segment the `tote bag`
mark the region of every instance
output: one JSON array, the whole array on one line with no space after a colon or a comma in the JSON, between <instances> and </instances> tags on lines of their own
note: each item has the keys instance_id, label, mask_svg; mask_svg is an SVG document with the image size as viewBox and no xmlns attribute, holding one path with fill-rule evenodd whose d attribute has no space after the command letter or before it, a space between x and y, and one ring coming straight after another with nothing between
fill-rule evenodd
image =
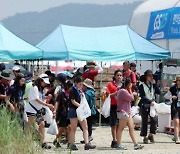
<instances>
[{"instance_id":1,"label":"tote bag","mask_svg":"<svg viewBox=\"0 0 180 154\"><path fill-rule=\"evenodd\" d=\"M86 119L87 117L91 116L91 110L85 96L83 92L81 99L80 105L76 110L77 116L79 121L82 121Z\"/></svg>"}]
</instances>

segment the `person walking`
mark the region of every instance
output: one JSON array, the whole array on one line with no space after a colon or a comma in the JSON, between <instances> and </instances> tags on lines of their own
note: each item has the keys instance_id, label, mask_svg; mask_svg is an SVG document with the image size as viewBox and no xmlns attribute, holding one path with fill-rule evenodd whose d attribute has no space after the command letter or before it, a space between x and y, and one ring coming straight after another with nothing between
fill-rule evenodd
<instances>
[{"instance_id":1,"label":"person walking","mask_svg":"<svg viewBox=\"0 0 180 154\"><path fill-rule=\"evenodd\" d=\"M46 149L50 149L51 147L45 141L45 121L44 123L45 108L43 108L43 106L47 106L47 107L51 108L51 106L50 104L46 104L46 102L44 94L44 90L47 85L50 84L49 80L48 75L44 74L41 74L34 82L32 87L30 89L29 96L28 98L29 102L30 103L26 104L25 109L28 119L28 125L31 132L32 132L33 123L36 122L38 125L39 129L39 133L41 137L42 148Z\"/></svg>"},{"instance_id":2,"label":"person walking","mask_svg":"<svg viewBox=\"0 0 180 154\"><path fill-rule=\"evenodd\" d=\"M68 111L69 95L70 89L72 88L73 84L70 80L66 81L68 82L64 81L63 87L58 93L55 106L56 116L56 121L58 125L59 131L57 135L56 134L56 138L53 142L53 143L57 148L61 147L60 142L60 140L62 136L63 132L66 132L66 139L67 143L69 139L70 126L70 122L68 118ZM61 80L60 76L57 77L59 77L58 80Z\"/></svg>"},{"instance_id":3,"label":"person walking","mask_svg":"<svg viewBox=\"0 0 180 154\"><path fill-rule=\"evenodd\" d=\"M109 120L111 128L111 132L113 140L112 140L111 144L111 148L116 148L117 144L117 140L116 135L118 122L117 119L117 93L120 88L121 88L122 84L122 74L121 70L117 70L114 72L113 81L108 83L107 88L107 95L108 93L111 97L111 101L110 116Z\"/></svg>"},{"instance_id":4,"label":"person walking","mask_svg":"<svg viewBox=\"0 0 180 154\"><path fill-rule=\"evenodd\" d=\"M144 76L143 74L140 79L143 83L139 86L139 92L141 99L139 103L140 108L142 117L142 124L140 136L144 137L143 142L145 143L143 144L148 144L148 140L150 140L151 143L153 143L155 142L153 134L156 134L157 122L157 116L153 117L150 114L150 107L155 105L155 103L156 97L155 99L156 94L160 94L160 91L157 85L155 84L154 77L155 76L151 70L147 70L144 72ZM150 133L147 138L148 121L148 118L150 117Z\"/></svg>"},{"instance_id":5,"label":"person walking","mask_svg":"<svg viewBox=\"0 0 180 154\"><path fill-rule=\"evenodd\" d=\"M77 146L74 143L76 131L77 126L78 122L80 123L81 127L83 130L83 135L85 143L84 150L94 149L96 146L90 144L88 140L88 133L87 120L79 121L77 117L76 109L80 106L81 97L82 93L83 81L80 77L78 77L75 79L75 83L73 87L71 88L69 96L70 101L69 104L68 117L70 120L70 125L71 125L69 141L68 148L71 150L78 150Z\"/></svg>"},{"instance_id":6,"label":"person walking","mask_svg":"<svg viewBox=\"0 0 180 154\"><path fill-rule=\"evenodd\" d=\"M92 135L92 116L96 114L95 105L96 98L95 95L95 90L93 86L93 83L91 79L86 79L85 81L84 79L83 86L83 90L88 103L91 110L91 116L87 118L88 130L88 135L89 133L88 138L89 142L93 140ZM83 142L85 141L81 142L81 143L85 143Z\"/></svg>"},{"instance_id":7,"label":"person walking","mask_svg":"<svg viewBox=\"0 0 180 154\"><path fill-rule=\"evenodd\" d=\"M171 110L171 117L173 121L174 125L174 136L172 140L177 144L180 144L179 134L180 128L180 75L178 75L176 76L175 85L170 88L168 93L170 94L164 96L166 97L164 98L168 99L172 99ZM168 96L170 97L167 97Z\"/></svg>"},{"instance_id":8,"label":"person walking","mask_svg":"<svg viewBox=\"0 0 180 154\"><path fill-rule=\"evenodd\" d=\"M124 79L124 83L123 84L122 89L119 90L117 96L117 116L119 120L119 123L117 131L117 145L116 149L121 150L127 150L127 148L121 145L123 144L121 143L122 137L122 133L125 127L128 126L129 130L129 133L132 140L134 144L134 149L136 150L141 149L144 147L140 145L139 145L136 140L134 132L134 125L132 117L131 108L131 103L134 99L134 96L132 90L132 84L130 79L129 78L125 78L127 79Z\"/></svg>"}]
</instances>

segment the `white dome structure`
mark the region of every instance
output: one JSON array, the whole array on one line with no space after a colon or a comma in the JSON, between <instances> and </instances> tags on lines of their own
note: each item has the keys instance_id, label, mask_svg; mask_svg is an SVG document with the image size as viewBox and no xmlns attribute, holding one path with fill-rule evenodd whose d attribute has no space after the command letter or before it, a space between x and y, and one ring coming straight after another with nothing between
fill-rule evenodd
<instances>
[{"instance_id":1,"label":"white dome structure","mask_svg":"<svg viewBox=\"0 0 180 154\"><path fill-rule=\"evenodd\" d=\"M140 5L134 12L130 22L130 27L136 32L145 38L146 38L148 30L150 19L151 13L157 11L163 10L176 7L180 7L180 0L148 0ZM169 50L169 51L173 52L172 56L175 57L177 57L176 53L179 54L180 52L180 39L168 39L170 40L164 39L160 39L162 40L152 40L154 43L164 48Z\"/></svg>"}]
</instances>

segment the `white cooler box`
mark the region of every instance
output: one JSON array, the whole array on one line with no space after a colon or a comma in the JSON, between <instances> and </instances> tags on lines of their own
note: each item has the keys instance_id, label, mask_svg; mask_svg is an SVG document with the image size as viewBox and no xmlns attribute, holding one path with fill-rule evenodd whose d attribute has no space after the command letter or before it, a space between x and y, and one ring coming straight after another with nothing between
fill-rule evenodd
<instances>
[{"instance_id":1,"label":"white cooler box","mask_svg":"<svg viewBox=\"0 0 180 154\"><path fill-rule=\"evenodd\" d=\"M171 125L171 114L170 113L162 114L159 113L158 116L158 132L165 132L165 127L170 127Z\"/></svg>"}]
</instances>

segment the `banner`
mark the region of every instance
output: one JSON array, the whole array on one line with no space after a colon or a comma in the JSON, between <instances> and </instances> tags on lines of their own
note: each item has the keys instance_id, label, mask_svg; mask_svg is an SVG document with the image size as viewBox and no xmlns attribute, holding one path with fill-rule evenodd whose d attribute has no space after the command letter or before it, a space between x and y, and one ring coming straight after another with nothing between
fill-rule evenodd
<instances>
[{"instance_id":1,"label":"banner","mask_svg":"<svg viewBox=\"0 0 180 154\"><path fill-rule=\"evenodd\" d=\"M178 8L173 8L159 11L153 12L151 13L148 30L146 39L147 38L149 40L166 39L179 39L180 37L180 8L176 7Z\"/></svg>"}]
</instances>

